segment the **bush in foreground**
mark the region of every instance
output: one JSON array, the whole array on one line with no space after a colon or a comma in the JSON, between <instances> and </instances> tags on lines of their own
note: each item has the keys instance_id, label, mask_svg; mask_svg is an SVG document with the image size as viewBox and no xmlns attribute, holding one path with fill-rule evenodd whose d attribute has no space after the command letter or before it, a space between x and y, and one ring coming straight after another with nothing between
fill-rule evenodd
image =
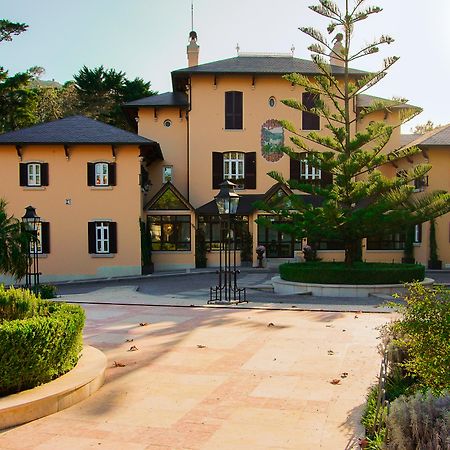
<instances>
[{"instance_id":1,"label":"bush in foreground","mask_svg":"<svg viewBox=\"0 0 450 450\"><path fill-rule=\"evenodd\" d=\"M34 387L58 377L70 370L77 364L82 346L82 332L85 318L84 311L78 306L42 300L37 298L27 290L13 289L6 290L0 286L0 397Z\"/></svg>"},{"instance_id":2,"label":"bush in foreground","mask_svg":"<svg viewBox=\"0 0 450 450\"><path fill-rule=\"evenodd\" d=\"M288 263L280 265L279 269L280 275L283 280L307 283L334 284L376 285L377 284L400 284L415 281L422 281L425 276L425 267L417 264L360 263L354 263L352 267L340 262L307 262L305 263Z\"/></svg>"}]
</instances>

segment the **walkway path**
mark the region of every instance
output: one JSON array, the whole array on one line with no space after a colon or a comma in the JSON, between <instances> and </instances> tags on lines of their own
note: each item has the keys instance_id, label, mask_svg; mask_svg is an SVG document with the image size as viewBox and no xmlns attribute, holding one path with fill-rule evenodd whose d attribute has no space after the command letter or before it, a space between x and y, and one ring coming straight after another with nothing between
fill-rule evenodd
<instances>
[{"instance_id":1,"label":"walkway path","mask_svg":"<svg viewBox=\"0 0 450 450\"><path fill-rule=\"evenodd\" d=\"M379 366L377 327L388 321L392 315L268 310L245 310L226 308L185 308L111 305L84 305L88 316L85 331L86 342L103 350L108 358L107 382L102 389L89 399L64 411L0 434L0 449L68 450L101 449L105 450L196 449L220 450L259 449L343 450L357 447L355 441L363 433L357 422L368 386L375 381ZM143 295L123 288L107 294L109 299L120 304L130 301L129 295Z\"/></svg>"}]
</instances>

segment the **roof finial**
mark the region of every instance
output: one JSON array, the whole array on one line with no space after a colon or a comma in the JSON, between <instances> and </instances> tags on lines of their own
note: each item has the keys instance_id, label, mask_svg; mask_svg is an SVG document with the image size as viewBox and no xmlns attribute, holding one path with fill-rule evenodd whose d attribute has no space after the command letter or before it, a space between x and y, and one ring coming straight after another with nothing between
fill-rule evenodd
<instances>
[{"instance_id":1,"label":"roof finial","mask_svg":"<svg viewBox=\"0 0 450 450\"><path fill-rule=\"evenodd\" d=\"M292 44L291 49L290 48L292 55L293 58L294 56L295 48L294 44Z\"/></svg>"},{"instance_id":2,"label":"roof finial","mask_svg":"<svg viewBox=\"0 0 450 450\"><path fill-rule=\"evenodd\" d=\"M238 55L239 56L240 49L239 44L238 42L236 45L237 56Z\"/></svg>"},{"instance_id":3,"label":"roof finial","mask_svg":"<svg viewBox=\"0 0 450 450\"><path fill-rule=\"evenodd\" d=\"M194 30L194 7L193 0L191 0L191 30Z\"/></svg>"}]
</instances>

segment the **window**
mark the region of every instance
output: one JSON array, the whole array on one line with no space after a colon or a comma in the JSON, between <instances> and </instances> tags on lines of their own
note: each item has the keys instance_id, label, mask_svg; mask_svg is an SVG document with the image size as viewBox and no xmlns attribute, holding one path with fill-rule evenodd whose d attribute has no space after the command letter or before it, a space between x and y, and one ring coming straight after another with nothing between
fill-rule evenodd
<instances>
[{"instance_id":1,"label":"window","mask_svg":"<svg viewBox=\"0 0 450 450\"><path fill-rule=\"evenodd\" d=\"M244 180L245 176L244 165L244 153L240 152L228 152L223 155L223 167L224 180L229 180L235 182L239 188L244 188Z\"/></svg>"},{"instance_id":2,"label":"window","mask_svg":"<svg viewBox=\"0 0 450 450\"><path fill-rule=\"evenodd\" d=\"M225 92L225 129L243 129L243 93L236 91Z\"/></svg>"},{"instance_id":3,"label":"window","mask_svg":"<svg viewBox=\"0 0 450 450\"><path fill-rule=\"evenodd\" d=\"M88 234L89 254L113 254L117 253L117 222L105 221L88 222Z\"/></svg>"},{"instance_id":4,"label":"window","mask_svg":"<svg viewBox=\"0 0 450 450\"><path fill-rule=\"evenodd\" d=\"M307 160L301 160L300 163L300 179L303 180L320 180L322 177L321 169L319 168L313 167L309 164Z\"/></svg>"},{"instance_id":5,"label":"window","mask_svg":"<svg viewBox=\"0 0 450 450\"><path fill-rule=\"evenodd\" d=\"M375 236L367 238L367 250L403 250L405 245L405 233L392 233L390 234Z\"/></svg>"},{"instance_id":6,"label":"window","mask_svg":"<svg viewBox=\"0 0 450 450\"><path fill-rule=\"evenodd\" d=\"M173 166L163 166L163 183L174 180L173 179Z\"/></svg>"},{"instance_id":7,"label":"window","mask_svg":"<svg viewBox=\"0 0 450 450\"><path fill-rule=\"evenodd\" d=\"M294 250L302 250L302 244L301 239L294 239L293 236L278 229L272 226L266 226L258 223L258 246L263 245L266 249L266 256L269 258L290 258L294 256ZM286 221L276 216L262 215L257 218L264 218L269 220L273 224L281 224Z\"/></svg>"},{"instance_id":8,"label":"window","mask_svg":"<svg viewBox=\"0 0 450 450\"><path fill-rule=\"evenodd\" d=\"M302 103L308 111L303 111L302 112L302 130L320 130L320 117L314 113L308 112L313 108L314 108L316 103L319 99L318 95L307 92L302 93Z\"/></svg>"},{"instance_id":9,"label":"window","mask_svg":"<svg viewBox=\"0 0 450 450\"><path fill-rule=\"evenodd\" d=\"M212 157L212 185L213 189L219 189L219 185L226 179L232 180L234 182L239 185L240 188L251 189L256 189L256 152L249 152L247 153L235 151L222 153L218 152L213 152Z\"/></svg>"},{"instance_id":10,"label":"window","mask_svg":"<svg viewBox=\"0 0 450 450\"><path fill-rule=\"evenodd\" d=\"M164 127L169 128L171 127L172 123L170 119L165 119L163 123Z\"/></svg>"},{"instance_id":11,"label":"window","mask_svg":"<svg viewBox=\"0 0 450 450\"><path fill-rule=\"evenodd\" d=\"M27 163L21 163L19 167L20 186L35 187L48 186L48 163L32 162Z\"/></svg>"},{"instance_id":12,"label":"window","mask_svg":"<svg viewBox=\"0 0 450 450\"><path fill-rule=\"evenodd\" d=\"M94 163L88 163L87 167L88 177L88 186L95 186L99 187L114 186L116 185L116 163L100 162L96 162Z\"/></svg>"},{"instance_id":13,"label":"window","mask_svg":"<svg viewBox=\"0 0 450 450\"><path fill-rule=\"evenodd\" d=\"M107 163L96 163L95 166L95 185L98 186L108 186L108 174L109 170L108 165Z\"/></svg>"},{"instance_id":14,"label":"window","mask_svg":"<svg viewBox=\"0 0 450 450\"><path fill-rule=\"evenodd\" d=\"M208 216L199 216L198 221L199 228L203 230L208 251L218 251L220 248L220 244L223 239L226 228L226 223L220 220L219 215L212 215ZM236 234L236 249L240 251L241 245L242 232L249 230L248 220L248 216L242 216L236 215L234 222Z\"/></svg>"},{"instance_id":15,"label":"window","mask_svg":"<svg viewBox=\"0 0 450 450\"><path fill-rule=\"evenodd\" d=\"M414 225L414 238L413 242L417 244L421 243L422 241L422 224L418 224Z\"/></svg>"},{"instance_id":16,"label":"window","mask_svg":"<svg viewBox=\"0 0 450 450\"><path fill-rule=\"evenodd\" d=\"M35 239L30 244L30 253L43 254L50 254L49 226L49 222L38 222L30 226L34 227L32 229Z\"/></svg>"},{"instance_id":17,"label":"window","mask_svg":"<svg viewBox=\"0 0 450 450\"><path fill-rule=\"evenodd\" d=\"M424 176L414 180L414 190L417 191L423 191L428 185L428 176Z\"/></svg>"},{"instance_id":18,"label":"window","mask_svg":"<svg viewBox=\"0 0 450 450\"><path fill-rule=\"evenodd\" d=\"M32 163L27 165L28 179L28 186L40 186L41 184L41 165L38 163Z\"/></svg>"},{"instance_id":19,"label":"window","mask_svg":"<svg viewBox=\"0 0 450 450\"><path fill-rule=\"evenodd\" d=\"M157 251L191 251L191 230L190 215L176 215L170 216L162 215L160 216L148 216L148 223L151 234L152 244L152 250Z\"/></svg>"}]
</instances>

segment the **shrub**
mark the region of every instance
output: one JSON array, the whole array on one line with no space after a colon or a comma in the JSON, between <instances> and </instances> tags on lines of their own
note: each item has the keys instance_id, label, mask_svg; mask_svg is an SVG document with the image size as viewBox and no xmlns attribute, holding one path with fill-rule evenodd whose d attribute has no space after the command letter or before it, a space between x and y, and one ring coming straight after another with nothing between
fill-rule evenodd
<instances>
[{"instance_id":1,"label":"shrub","mask_svg":"<svg viewBox=\"0 0 450 450\"><path fill-rule=\"evenodd\" d=\"M281 278L285 280L297 282L329 284L354 284L358 285L365 284L396 284L414 281L423 281L425 274L425 267L417 264L398 264L376 263L355 263L349 266L344 263L336 262L307 262L305 263L288 263L280 265L279 269Z\"/></svg>"},{"instance_id":2,"label":"shrub","mask_svg":"<svg viewBox=\"0 0 450 450\"><path fill-rule=\"evenodd\" d=\"M6 307L1 306L1 311L8 311L9 317L16 315L17 319L13 320L3 320L0 324L0 396L6 395L28 389L49 381L71 370L77 363L82 346L82 333L85 317L83 309L78 306L38 299L28 291L22 291L23 295L20 297L20 290L11 289L7 291L0 291L0 298ZM24 302L29 304L28 309L24 306Z\"/></svg>"},{"instance_id":3,"label":"shrub","mask_svg":"<svg viewBox=\"0 0 450 450\"><path fill-rule=\"evenodd\" d=\"M4 321L8 320L23 319L33 317L37 311L38 300L32 292L28 290L11 288L5 289L4 285L0 285L0 324Z\"/></svg>"},{"instance_id":4,"label":"shrub","mask_svg":"<svg viewBox=\"0 0 450 450\"><path fill-rule=\"evenodd\" d=\"M392 403L387 420L388 437L389 436L387 447L390 450L444 450L449 448L450 444L450 395L446 395L441 397L435 397L429 392L426 394L419 392L410 397L401 396Z\"/></svg>"},{"instance_id":5,"label":"shrub","mask_svg":"<svg viewBox=\"0 0 450 450\"><path fill-rule=\"evenodd\" d=\"M426 389L430 389L437 393L450 390L450 292L448 288L438 287L431 289L425 287L418 283L414 283L408 286L408 294L404 297L405 305L394 304L393 307L403 315L399 320L389 326L395 336L394 343L406 352L406 359L400 364L405 370L416 378L420 386Z\"/></svg>"},{"instance_id":6,"label":"shrub","mask_svg":"<svg viewBox=\"0 0 450 450\"><path fill-rule=\"evenodd\" d=\"M201 229L197 229L196 232L195 255L195 262L196 268L205 268L207 265L207 247L205 235L204 231Z\"/></svg>"},{"instance_id":7,"label":"shrub","mask_svg":"<svg viewBox=\"0 0 450 450\"><path fill-rule=\"evenodd\" d=\"M56 286L52 285L44 284L42 284L38 286L36 290L39 295L41 299L49 299L56 298L57 294L57 290Z\"/></svg>"}]
</instances>

